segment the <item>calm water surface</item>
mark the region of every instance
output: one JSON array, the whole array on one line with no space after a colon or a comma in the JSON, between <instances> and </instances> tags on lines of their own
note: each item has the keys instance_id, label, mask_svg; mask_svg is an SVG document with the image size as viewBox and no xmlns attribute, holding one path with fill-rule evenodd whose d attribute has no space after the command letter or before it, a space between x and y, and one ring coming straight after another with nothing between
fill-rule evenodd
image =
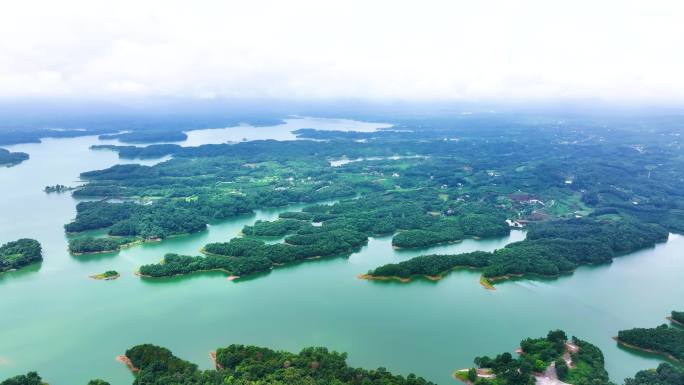
<instances>
[{"instance_id":1,"label":"calm water surface","mask_svg":"<svg viewBox=\"0 0 684 385\"><path fill-rule=\"evenodd\" d=\"M282 124L270 126L255 127L250 125L244 125L233 127L189 131L187 140L181 143L184 146L196 146L204 144L214 143L237 142L245 140L258 140L265 139L288 140L298 139L292 132L298 129L313 128L320 130L331 130L346 131L351 130L365 132L371 132L377 129L391 127L391 125L382 123L375 123L355 121L346 119L333 119L306 117L294 117L292 118L284 119Z\"/></svg>"},{"instance_id":2,"label":"calm water surface","mask_svg":"<svg viewBox=\"0 0 684 385\"><path fill-rule=\"evenodd\" d=\"M30 153L31 159L13 168L0 168L0 244L21 237L37 238L44 246L44 263L0 276L0 379L35 369L52 385L85 384L90 378L101 377L116 385L130 384L133 376L113 358L133 345L148 342L166 346L179 356L209 369L209 351L233 343L255 344L294 351L306 346L321 345L349 353L349 364L371 368L382 366L399 373L414 372L442 385L452 383L451 370L472 365L473 356L513 350L523 337L544 335L550 328L560 328L598 345L606 355L607 367L616 382L638 370L656 366L660 360L621 350L611 339L619 329L660 324L672 308L684 308L684 284L684 236L672 235L667 243L620 258L610 265L580 269L573 275L552 281L518 281L500 284L494 292L480 288L477 272L456 271L440 282L418 281L408 285L390 282L368 282L355 276L384 263L400 261L423 253L492 250L525 237L518 231L505 238L466 242L419 251L396 251L391 248L391 237L372 238L366 247L349 257L314 261L277 269L268 274L239 282L228 282L223 274L211 273L161 280L142 280L132 274L140 265L158 261L167 252L194 254L207 242L228 240L257 219L274 219L284 209L265 210L212 225L207 232L127 249L119 253L76 257L69 255L62 226L74 216L76 201L68 194L43 194L44 185L76 183L80 172L123 163L113 152L88 150L89 145L100 143L94 136L69 139L49 139L40 144L15 145L7 148ZM220 130L193 131L185 145L257 138L259 128L249 127L243 132ZM373 129L365 123L317 120L284 124L281 130L320 126L353 129ZM116 281L94 281L87 276L114 268L123 275ZM290 134L278 131L274 138L281 139Z\"/></svg>"}]
</instances>

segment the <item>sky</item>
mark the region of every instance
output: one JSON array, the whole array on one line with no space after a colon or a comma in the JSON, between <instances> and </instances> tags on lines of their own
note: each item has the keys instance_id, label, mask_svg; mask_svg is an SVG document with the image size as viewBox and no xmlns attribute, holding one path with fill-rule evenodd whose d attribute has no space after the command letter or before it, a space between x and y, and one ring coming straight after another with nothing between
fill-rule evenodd
<instances>
[{"instance_id":1,"label":"sky","mask_svg":"<svg viewBox=\"0 0 684 385\"><path fill-rule=\"evenodd\" d=\"M352 98L374 100L507 100L594 99L609 101L684 103L684 1L576 0L422 0L418 1L384 0L174 1L25 0L4 2L0 14L0 99L179 97L202 99L233 98L318 99Z\"/></svg>"}]
</instances>

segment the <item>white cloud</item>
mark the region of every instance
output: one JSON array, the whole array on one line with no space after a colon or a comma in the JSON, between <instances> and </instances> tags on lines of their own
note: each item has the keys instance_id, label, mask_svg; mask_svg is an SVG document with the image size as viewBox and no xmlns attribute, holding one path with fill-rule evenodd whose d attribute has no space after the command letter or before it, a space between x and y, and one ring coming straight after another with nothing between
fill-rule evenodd
<instances>
[{"instance_id":1,"label":"white cloud","mask_svg":"<svg viewBox=\"0 0 684 385\"><path fill-rule=\"evenodd\" d=\"M141 96L324 98L458 99L595 98L613 100L684 100L684 1L577 0L573 1L536 0L418 1L382 0L282 1L115 1L82 0L5 2L0 17L0 97L47 96L99 97L135 95Z\"/></svg>"}]
</instances>

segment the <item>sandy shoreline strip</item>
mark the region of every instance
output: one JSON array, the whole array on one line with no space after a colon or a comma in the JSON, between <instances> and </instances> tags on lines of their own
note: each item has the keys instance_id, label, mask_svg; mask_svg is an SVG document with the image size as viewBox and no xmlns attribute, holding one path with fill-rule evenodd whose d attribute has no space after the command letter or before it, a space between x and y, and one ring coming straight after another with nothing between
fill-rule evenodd
<instances>
[{"instance_id":1,"label":"sandy shoreline strip","mask_svg":"<svg viewBox=\"0 0 684 385\"><path fill-rule=\"evenodd\" d=\"M672 323L678 326L683 327L684 327L684 323L681 322L676 320L670 316L666 317L666 319L670 321Z\"/></svg>"},{"instance_id":2,"label":"sandy shoreline strip","mask_svg":"<svg viewBox=\"0 0 684 385\"><path fill-rule=\"evenodd\" d=\"M397 276L375 276L368 274L361 274L356 277L359 279L369 280L384 281L397 281L403 283L408 283L412 281L413 277L409 278L405 278ZM479 282L485 289L490 290L496 290L496 289L491 281L483 276L481 276ZM428 275L418 275L414 277L419 277L424 278L428 280L436 282L443 279L448 274L440 274L432 276Z\"/></svg>"},{"instance_id":3,"label":"sandy shoreline strip","mask_svg":"<svg viewBox=\"0 0 684 385\"><path fill-rule=\"evenodd\" d=\"M483 275L481 275L479 281L479 282L485 289L490 290L496 290L495 286L492 283L492 282Z\"/></svg>"},{"instance_id":4,"label":"sandy shoreline strip","mask_svg":"<svg viewBox=\"0 0 684 385\"><path fill-rule=\"evenodd\" d=\"M361 279L370 280L387 281L394 280L404 283L408 283L412 280L409 278L403 278L396 276L375 276L367 274L362 274L357 276L357 278Z\"/></svg>"},{"instance_id":5,"label":"sandy shoreline strip","mask_svg":"<svg viewBox=\"0 0 684 385\"><path fill-rule=\"evenodd\" d=\"M97 280L102 280L106 281L113 280L120 278L120 274L118 274L111 276L107 277L103 275L105 274L95 274L97 275L92 275L88 277Z\"/></svg>"},{"instance_id":6,"label":"sandy shoreline strip","mask_svg":"<svg viewBox=\"0 0 684 385\"><path fill-rule=\"evenodd\" d=\"M124 364L128 367L131 372L136 373L140 371L140 369L135 367L131 361L127 356L123 355L117 355L115 359L120 362Z\"/></svg>"},{"instance_id":7,"label":"sandy shoreline strip","mask_svg":"<svg viewBox=\"0 0 684 385\"><path fill-rule=\"evenodd\" d=\"M616 336L612 338L619 344L625 347L639 351L648 353L659 356L664 357L671 361L678 363L682 363L683 361L678 359L672 355L668 353L644 348L634 345L625 342L621 340Z\"/></svg>"},{"instance_id":8,"label":"sandy shoreline strip","mask_svg":"<svg viewBox=\"0 0 684 385\"><path fill-rule=\"evenodd\" d=\"M223 369L222 365L218 364L216 356L216 351L210 351L209 354L210 358L214 365L215 370L219 370Z\"/></svg>"}]
</instances>

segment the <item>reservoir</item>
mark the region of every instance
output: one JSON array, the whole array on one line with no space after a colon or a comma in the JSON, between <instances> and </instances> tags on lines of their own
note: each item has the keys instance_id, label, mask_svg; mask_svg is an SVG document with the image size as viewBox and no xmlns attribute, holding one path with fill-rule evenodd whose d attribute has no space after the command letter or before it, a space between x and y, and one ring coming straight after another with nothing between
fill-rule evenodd
<instances>
[{"instance_id":1,"label":"reservoir","mask_svg":"<svg viewBox=\"0 0 684 385\"><path fill-rule=\"evenodd\" d=\"M522 338L546 335L547 330L559 328L599 346L606 356L606 368L617 383L639 370L658 366L659 359L623 350L611 339L620 329L657 326L671 310L684 308L684 285L678 284L684 276L684 236L671 234L668 242L616 259L613 264L579 268L574 274L550 281L520 280L499 284L496 291L487 291L478 284L479 272L458 269L439 282L420 280L409 284L360 280L356 276L378 266L429 253L456 253L478 250L492 250L525 238L522 230L503 238L475 240L420 250L393 250L390 237L373 238L359 251L350 256L312 261L278 268L269 273L232 282L222 273L206 273L171 279L144 280L134 275L140 265L157 262L168 252L196 255L207 242L226 241L257 219L275 219L280 212L300 209L304 206L264 210L211 225L208 231L125 249L118 253L72 257L67 251L67 238L62 226L74 217L77 201L68 194L47 194L42 191L47 184L77 185L79 172L105 168L118 163L155 163L162 160L121 160L115 152L89 149L90 145L111 143L92 137L45 139L43 143L6 146L12 151L27 151L31 159L11 168L0 168L0 244L26 236L42 242L44 262L0 276L0 379L36 369L50 385L84 384L98 376L116 385L130 385L133 375L114 357L136 344L151 343L167 347L180 357L210 369L209 351L234 343L259 345L296 352L307 346L323 346L348 353L349 364L366 368L384 367L402 375L413 372L439 384L455 383L450 374L455 369L471 366L474 356L514 350ZM259 128L248 126L190 132L186 145L269 138L290 140L289 130L299 128L369 130L383 126L360 122L319 119L290 119L284 125L265 128L272 134L258 133ZM113 281L95 281L87 276L116 269L122 277Z\"/></svg>"}]
</instances>

